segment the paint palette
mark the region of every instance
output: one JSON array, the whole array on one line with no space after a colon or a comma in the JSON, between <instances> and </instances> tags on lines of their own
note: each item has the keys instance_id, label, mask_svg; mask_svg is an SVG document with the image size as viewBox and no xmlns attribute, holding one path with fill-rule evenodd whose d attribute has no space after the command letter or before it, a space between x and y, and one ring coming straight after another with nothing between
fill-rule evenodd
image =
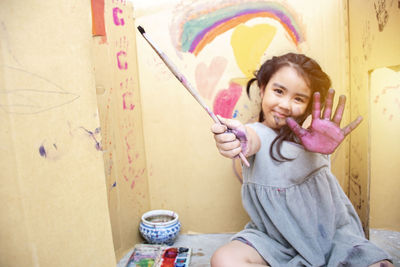
<instances>
[{"instance_id":1,"label":"paint palette","mask_svg":"<svg viewBox=\"0 0 400 267\"><path fill-rule=\"evenodd\" d=\"M130 257L125 267L188 267L190 263L191 249L184 247L173 247L161 245L139 244L134 247L133 252Z\"/></svg>"},{"instance_id":2,"label":"paint palette","mask_svg":"<svg viewBox=\"0 0 400 267\"><path fill-rule=\"evenodd\" d=\"M159 264L159 265L156 266L163 267L187 267L189 266L190 256L190 252L191 252L189 248L182 247L176 248L178 247L171 247L164 250Z\"/></svg>"}]
</instances>

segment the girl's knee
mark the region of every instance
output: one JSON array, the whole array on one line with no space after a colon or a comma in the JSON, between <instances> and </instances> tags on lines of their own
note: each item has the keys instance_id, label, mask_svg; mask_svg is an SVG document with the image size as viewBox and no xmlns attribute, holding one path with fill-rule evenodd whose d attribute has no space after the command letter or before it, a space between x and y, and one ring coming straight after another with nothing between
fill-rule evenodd
<instances>
[{"instance_id":1,"label":"girl's knee","mask_svg":"<svg viewBox=\"0 0 400 267\"><path fill-rule=\"evenodd\" d=\"M257 266L266 265L266 263L254 248L240 241L235 240L220 248L212 255L211 262L211 267L236 267L243 266L249 264L257 264Z\"/></svg>"},{"instance_id":2,"label":"girl's knee","mask_svg":"<svg viewBox=\"0 0 400 267\"><path fill-rule=\"evenodd\" d=\"M230 258L231 260L231 255L229 255L230 253L222 247L223 248L220 248L216 251L214 253L211 258L210 264L211 262L211 267L226 267L230 266L229 263Z\"/></svg>"}]
</instances>

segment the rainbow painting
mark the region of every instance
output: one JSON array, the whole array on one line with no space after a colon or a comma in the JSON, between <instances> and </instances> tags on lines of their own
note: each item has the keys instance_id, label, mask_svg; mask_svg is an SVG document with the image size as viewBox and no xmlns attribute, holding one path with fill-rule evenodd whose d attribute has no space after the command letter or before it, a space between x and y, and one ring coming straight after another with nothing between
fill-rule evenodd
<instances>
[{"instance_id":1,"label":"rainbow painting","mask_svg":"<svg viewBox=\"0 0 400 267\"><path fill-rule=\"evenodd\" d=\"M304 40L299 26L294 17L284 5L274 2L259 1L257 2L251 2L234 4L217 9L213 9L209 11L205 10L203 12L191 15L183 25L179 42L181 51L192 53L197 56L202 49L208 44L212 42L216 37L240 24L244 23L252 19L265 17L273 19L279 22L288 34L296 46Z\"/></svg>"}]
</instances>

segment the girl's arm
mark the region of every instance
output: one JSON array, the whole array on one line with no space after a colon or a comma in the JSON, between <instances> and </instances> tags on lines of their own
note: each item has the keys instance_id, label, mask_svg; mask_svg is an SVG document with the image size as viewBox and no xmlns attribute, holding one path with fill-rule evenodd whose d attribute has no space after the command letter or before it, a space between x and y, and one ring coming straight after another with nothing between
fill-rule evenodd
<instances>
[{"instance_id":1,"label":"girl's arm","mask_svg":"<svg viewBox=\"0 0 400 267\"><path fill-rule=\"evenodd\" d=\"M212 125L211 130L214 134L216 145L221 155L230 158L234 158L238 156L241 151L246 157L254 155L260 148L260 141L259 137L254 130L250 127L244 125L237 120L230 119L226 119L219 116L219 118L222 124L217 124Z\"/></svg>"}]
</instances>

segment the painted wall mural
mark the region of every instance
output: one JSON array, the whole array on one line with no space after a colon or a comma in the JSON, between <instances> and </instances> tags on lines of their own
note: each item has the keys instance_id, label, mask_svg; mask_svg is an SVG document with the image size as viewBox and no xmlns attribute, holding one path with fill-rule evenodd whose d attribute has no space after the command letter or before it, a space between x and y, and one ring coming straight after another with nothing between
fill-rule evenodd
<instances>
[{"instance_id":1,"label":"painted wall mural","mask_svg":"<svg viewBox=\"0 0 400 267\"><path fill-rule=\"evenodd\" d=\"M195 75L196 86L201 96L212 103L214 113L230 118L239 116L249 112L242 106L238 108L240 100L245 93L245 87L247 80L253 76L265 57L271 44L279 32L281 36L277 39L282 39L282 34L293 51L300 51L299 45L305 40L303 30L294 12L286 5L271 1L248 1L244 2L232 1L222 1L218 3L201 1L182 2L174 7L169 31L172 44L178 56L184 61L187 53L194 55L195 66L193 71ZM255 116L243 116L243 121L253 120ZM228 70L228 65L236 65L236 71ZM228 81L221 81L222 77L228 75L232 78ZM220 53L215 54L218 49Z\"/></svg>"},{"instance_id":2,"label":"painted wall mural","mask_svg":"<svg viewBox=\"0 0 400 267\"><path fill-rule=\"evenodd\" d=\"M175 46L181 51L193 53L196 55L208 44L213 41L216 37L227 31L252 19L262 17L269 17L279 22L285 29L296 44L304 40L297 23L286 7L278 3L262 1L254 2L249 1L245 3L237 3L233 2L229 3L223 2L224 6L217 8L213 5L207 6L203 6L203 9L198 10L194 5L190 5L186 12L181 12L181 17L190 19L185 21L174 21L173 25L181 25L178 37L178 41L175 41ZM193 13L193 9L198 12Z\"/></svg>"}]
</instances>

